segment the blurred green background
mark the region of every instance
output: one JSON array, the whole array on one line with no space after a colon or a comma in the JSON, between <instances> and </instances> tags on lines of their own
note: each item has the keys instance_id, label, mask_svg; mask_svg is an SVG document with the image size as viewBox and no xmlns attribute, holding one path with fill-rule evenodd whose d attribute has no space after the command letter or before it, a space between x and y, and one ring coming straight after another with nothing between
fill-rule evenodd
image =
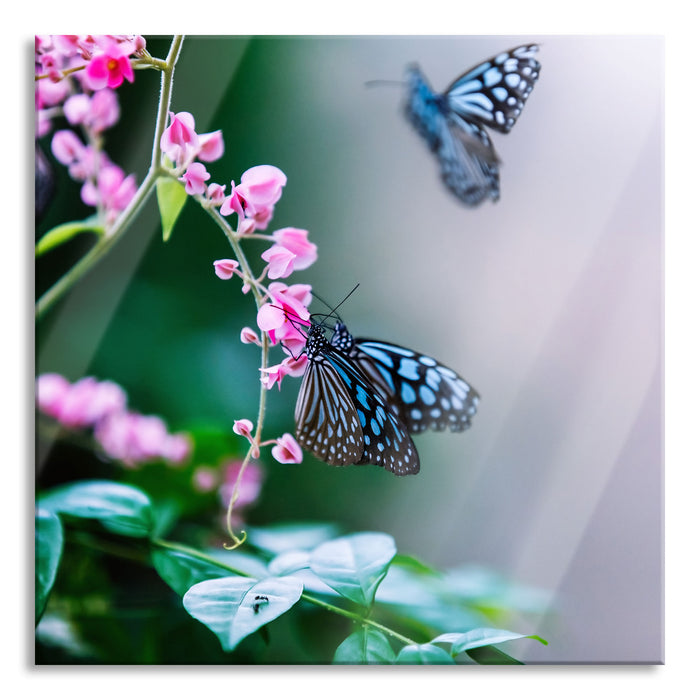
<instances>
[{"instance_id":1,"label":"blurred green background","mask_svg":"<svg viewBox=\"0 0 700 700\"><path fill-rule=\"evenodd\" d=\"M319 262L286 282L305 282L332 304L360 284L341 312L354 335L390 340L437 357L463 375L483 395L479 411L468 433L418 435L422 469L417 477L398 478L374 466L331 468L306 455L302 465L281 465L266 457L267 478L260 501L247 515L251 524L265 525L287 520L332 520L348 530L382 530L394 536L400 551L417 555L436 566L483 563L521 582L551 589L559 622L543 617L536 632L550 639L550 647L526 646L518 657L541 662L648 662L662 658L662 451L663 41L654 37L541 37L542 76L511 135L493 137L502 162L500 202L467 210L442 187L433 157L402 116L402 87L366 87L370 79L400 80L407 64L417 60L438 91L469 67L516 44L541 40L537 36L407 37L188 37L176 68L172 110L192 112L198 133L223 129L225 157L207 167L214 181L227 184L255 164L279 166L289 178L269 230L289 226L307 229L319 249ZM245 444L230 432L233 419L257 415L259 349L239 342L240 327L255 324L255 304L235 284L214 277L212 260L230 256L229 244L194 203L187 205L168 244L162 242L154 199L116 247L36 326L36 373L59 372L73 380L88 374L122 384L135 411L162 415L172 430L205 429L219 435L222 449L242 455ZM123 118L107 135L107 152L125 171L143 177L149 160L159 81L156 72L139 71L134 84L118 89ZM90 475L79 450L37 442L38 486ZM57 165L57 194L37 232L90 213L80 204L78 188ZM265 436L291 432L298 380L287 379L269 394ZM37 297L90 246L86 236L36 261ZM146 37L150 53L165 57L168 38ZM246 251L253 261L267 246L249 241Z\"/></svg>"}]
</instances>

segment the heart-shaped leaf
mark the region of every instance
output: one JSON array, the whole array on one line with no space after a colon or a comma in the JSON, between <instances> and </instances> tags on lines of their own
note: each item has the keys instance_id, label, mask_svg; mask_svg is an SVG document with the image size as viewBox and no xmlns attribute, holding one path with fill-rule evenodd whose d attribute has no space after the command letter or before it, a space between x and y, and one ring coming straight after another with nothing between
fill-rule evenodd
<instances>
[{"instance_id":1,"label":"heart-shaped leaf","mask_svg":"<svg viewBox=\"0 0 700 700\"><path fill-rule=\"evenodd\" d=\"M118 534L135 537L146 537L151 533L153 526L153 514L150 500L143 492L132 486L109 481L82 481L59 487L42 496L38 501L39 506L51 512L67 514L75 517L97 519L106 529Z\"/></svg>"},{"instance_id":2,"label":"heart-shaped leaf","mask_svg":"<svg viewBox=\"0 0 700 700\"><path fill-rule=\"evenodd\" d=\"M302 550L293 550L280 554L270 561L268 568L270 573L276 576L281 576L290 574L309 567L309 553Z\"/></svg>"},{"instance_id":3,"label":"heart-shaped leaf","mask_svg":"<svg viewBox=\"0 0 700 700\"><path fill-rule=\"evenodd\" d=\"M454 659L443 649L429 643L427 644L420 644L408 645L401 649L396 659L395 663L400 664L426 665L443 664L455 664Z\"/></svg>"},{"instance_id":4,"label":"heart-shaped leaf","mask_svg":"<svg viewBox=\"0 0 700 700\"><path fill-rule=\"evenodd\" d=\"M333 660L333 664L389 664L394 663L396 657L385 635L378 631L367 627L362 627L344 640L337 649Z\"/></svg>"},{"instance_id":5,"label":"heart-shaped leaf","mask_svg":"<svg viewBox=\"0 0 700 700\"><path fill-rule=\"evenodd\" d=\"M547 646L547 641L536 635L526 635L512 632L507 630L488 628L478 628L462 633L445 633L433 639L431 643L435 644L440 642L452 644L451 653L454 656L464 651L472 649L524 638L534 639Z\"/></svg>"},{"instance_id":6,"label":"heart-shaped leaf","mask_svg":"<svg viewBox=\"0 0 700 700\"><path fill-rule=\"evenodd\" d=\"M366 607L372 606L378 585L386 575L390 563L397 551L393 538L387 534L367 532L355 534L325 542L312 551L310 558L310 568L322 581L345 597Z\"/></svg>"},{"instance_id":7,"label":"heart-shaped leaf","mask_svg":"<svg viewBox=\"0 0 700 700\"><path fill-rule=\"evenodd\" d=\"M48 597L53 585L63 549L63 532L60 520L54 513L40 510L35 514L35 622L38 622L45 608Z\"/></svg>"},{"instance_id":8,"label":"heart-shaped leaf","mask_svg":"<svg viewBox=\"0 0 700 700\"><path fill-rule=\"evenodd\" d=\"M227 577L204 581L196 584L189 589L182 600L188 613L211 629L218 638L225 652L233 650L241 640L289 610L299 599L303 591L303 584L295 577L269 578L259 582L254 579L241 577Z\"/></svg>"}]
</instances>

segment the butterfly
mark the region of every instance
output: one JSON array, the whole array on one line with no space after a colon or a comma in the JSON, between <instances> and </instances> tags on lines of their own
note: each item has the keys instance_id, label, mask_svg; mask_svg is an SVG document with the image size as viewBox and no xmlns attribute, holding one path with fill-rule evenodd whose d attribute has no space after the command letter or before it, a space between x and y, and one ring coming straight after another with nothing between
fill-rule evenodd
<instances>
[{"instance_id":1,"label":"butterfly","mask_svg":"<svg viewBox=\"0 0 700 700\"><path fill-rule=\"evenodd\" d=\"M461 201L470 206L477 206L487 198L497 201L500 195L499 172L499 160L485 127L506 134L511 130L520 114L539 76L540 64L534 57L539 45L529 43L501 53L467 71L453 82L444 93L434 93L416 64L409 66L407 74L409 89L405 109L408 119L426 141L438 158L442 179L446 185Z\"/></svg>"},{"instance_id":2,"label":"butterfly","mask_svg":"<svg viewBox=\"0 0 700 700\"><path fill-rule=\"evenodd\" d=\"M476 412L480 398L479 393L455 372L431 357L401 346L377 340L354 338L342 321L337 321L330 344L342 350L363 372L413 435L429 429L441 431L447 428L454 432L463 431L471 425L471 418Z\"/></svg>"},{"instance_id":3,"label":"butterfly","mask_svg":"<svg viewBox=\"0 0 700 700\"><path fill-rule=\"evenodd\" d=\"M479 400L478 394L453 371L429 357L398 346L371 340L355 340L339 320L330 341L326 337L324 325L312 322L305 348L308 361L295 408L296 435L300 445L322 460L332 465L377 464L398 475L419 473L420 465L418 453L410 435L429 429L441 430L448 426L456 432L469 426Z\"/></svg>"}]
</instances>

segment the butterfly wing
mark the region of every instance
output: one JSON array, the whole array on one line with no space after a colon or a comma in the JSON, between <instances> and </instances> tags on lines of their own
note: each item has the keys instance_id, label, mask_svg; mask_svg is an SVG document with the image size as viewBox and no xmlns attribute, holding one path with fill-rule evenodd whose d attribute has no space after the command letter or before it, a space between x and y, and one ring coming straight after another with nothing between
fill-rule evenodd
<instances>
[{"instance_id":1,"label":"butterfly wing","mask_svg":"<svg viewBox=\"0 0 700 700\"><path fill-rule=\"evenodd\" d=\"M419 433L429 429L439 431L448 428L454 432L463 431L471 425L471 419L477 409L480 397L476 390L452 370L438 362L433 358L396 345L369 339L356 339L352 355L353 359L376 385L391 406L396 410L400 420L407 426L410 433Z\"/></svg>"},{"instance_id":2,"label":"butterfly wing","mask_svg":"<svg viewBox=\"0 0 700 700\"><path fill-rule=\"evenodd\" d=\"M449 86L444 95L450 110L464 119L477 122L502 133L509 133L519 116L539 76L541 66L534 56L538 50L538 45L530 43L499 54L471 69L457 79Z\"/></svg>"},{"instance_id":3,"label":"butterfly wing","mask_svg":"<svg viewBox=\"0 0 700 700\"><path fill-rule=\"evenodd\" d=\"M452 112L448 116L442 129L442 137L436 153L439 161L442 179L446 186L462 201L468 205L475 206L488 198L496 202L500 196L500 182L497 156L487 132L477 124L466 120Z\"/></svg>"},{"instance_id":4,"label":"butterfly wing","mask_svg":"<svg viewBox=\"0 0 700 700\"><path fill-rule=\"evenodd\" d=\"M363 434L357 412L345 386L331 364L325 358L308 363L298 395L295 411L296 435L299 444L324 462L336 466L342 466L358 463L364 452Z\"/></svg>"},{"instance_id":5,"label":"butterfly wing","mask_svg":"<svg viewBox=\"0 0 700 700\"><path fill-rule=\"evenodd\" d=\"M476 206L488 197L496 201L499 195L498 159L488 134L478 123L463 118L450 110L446 97L433 92L417 66L411 66L408 73L409 94L405 109L408 119L426 141L438 158L442 178L447 187L462 201L471 206Z\"/></svg>"},{"instance_id":6,"label":"butterfly wing","mask_svg":"<svg viewBox=\"0 0 700 700\"><path fill-rule=\"evenodd\" d=\"M417 474L420 468L419 457L408 430L399 417L387 404L383 397L368 381L366 376L345 356L328 345L326 356L338 374L352 399L362 428L364 449L358 464L373 464L381 466L397 475Z\"/></svg>"}]
</instances>

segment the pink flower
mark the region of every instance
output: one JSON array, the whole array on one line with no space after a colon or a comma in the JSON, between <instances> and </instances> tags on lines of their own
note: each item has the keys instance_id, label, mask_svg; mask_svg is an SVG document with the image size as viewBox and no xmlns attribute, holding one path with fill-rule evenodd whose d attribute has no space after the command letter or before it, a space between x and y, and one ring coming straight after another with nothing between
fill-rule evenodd
<instances>
[{"instance_id":1,"label":"pink flower","mask_svg":"<svg viewBox=\"0 0 700 700\"><path fill-rule=\"evenodd\" d=\"M106 454L111 458L122 462L127 466L136 467L143 463L162 459L173 463L184 461L192 450L188 438L183 435L169 435L164 421L159 416L146 416L133 412L121 411L110 414L96 426L95 437Z\"/></svg>"},{"instance_id":2,"label":"pink flower","mask_svg":"<svg viewBox=\"0 0 700 700\"><path fill-rule=\"evenodd\" d=\"M86 124L95 131L99 133L109 128L118 122L120 114L119 102L115 91L110 89L104 89L95 93L90 100L89 111L86 121Z\"/></svg>"},{"instance_id":3,"label":"pink flower","mask_svg":"<svg viewBox=\"0 0 700 700\"><path fill-rule=\"evenodd\" d=\"M106 218L109 223L113 222L121 211L125 209L135 194L137 189L134 175L125 176L121 168L113 164L100 168L97 178L97 185L90 181L85 182L81 190L81 198L87 204L93 206L101 206L105 211Z\"/></svg>"},{"instance_id":4,"label":"pink flower","mask_svg":"<svg viewBox=\"0 0 700 700\"><path fill-rule=\"evenodd\" d=\"M273 344L284 341L290 352L296 355L303 349L307 339L300 330L298 325L309 326L310 313L307 307L311 302L311 285L297 284L288 287L284 283L272 282L268 288L273 301L262 306L259 310L257 316L258 327L263 331L267 332L270 339Z\"/></svg>"},{"instance_id":5,"label":"pink flower","mask_svg":"<svg viewBox=\"0 0 700 700\"><path fill-rule=\"evenodd\" d=\"M205 198L214 206L221 206L225 198L225 187L216 183L212 183L207 186Z\"/></svg>"},{"instance_id":6,"label":"pink flower","mask_svg":"<svg viewBox=\"0 0 700 700\"><path fill-rule=\"evenodd\" d=\"M122 45L115 43L111 43L106 47L105 51L92 57L85 70L85 78L90 88L96 91L105 87L115 88L119 87L125 79L130 82L134 82L134 73L128 56L133 48L131 44Z\"/></svg>"},{"instance_id":7,"label":"pink flower","mask_svg":"<svg viewBox=\"0 0 700 700\"><path fill-rule=\"evenodd\" d=\"M242 508L250 505L256 501L261 491L263 479L263 470L256 464L251 462L245 468L238 486L238 497L236 503L236 508ZM242 461L235 460L225 464L223 482L219 490L220 501L224 506L228 506L242 466Z\"/></svg>"},{"instance_id":8,"label":"pink flower","mask_svg":"<svg viewBox=\"0 0 700 700\"><path fill-rule=\"evenodd\" d=\"M219 480L219 472L211 467L204 466L200 466L195 469L192 479L194 488L199 492L206 493L213 491L217 487Z\"/></svg>"},{"instance_id":9,"label":"pink flower","mask_svg":"<svg viewBox=\"0 0 700 700\"><path fill-rule=\"evenodd\" d=\"M287 357L279 364L260 369L263 374L261 381L268 391L277 383L279 388L281 388L281 382L284 376L288 375L293 376L302 376L305 370L308 360L307 356L302 354L298 357Z\"/></svg>"},{"instance_id":10,"label":"pink flower","mask_svg":"<svg viewBox=\"0 0 700 700\"><path fill-rule=\"evenodd\" d=\"M235 212L241 217L256 218L256 227L262 229L266 226L272 215L272 209L281 196L283 187L286 183L287 179L283 172L274 166L266 165L259 165L246 170L241 177L241 182L237 187L232 180L232 193L225 200L221 207L221 214L225 216Z\"/></svg>"},{"instance_id":11,"label":"pink flower","mask_svg":"<svg viewBox=\"0 0 700 700\"><path fill-rule=\"evenodd\" d=\"M295 264L294 266L296 255L281 245L276 244L261 254L262 259L269 263L267 274L270 279L286 278L295 270Z\"/></svg>"},{"instance_id":12,"label":"pink flower","mask_svg":"<svg viewBox=\"0 0 700 700\"><path fill-rule=\"evenodd\" d=\"M317 246L308 241L308 231L290 227L286 227L275 231L272 236L276 243L290 251L295 255L294 264L294 270L302 270L307 268L317 260Z\"/></svg>"},{"instance_id":13,"label":"pink flower","mask_svg":"<svg viewBox=\"0 0 700 700\"><path fill-rule=\"evenodd\" d=\"M252 434L253 423L247 419L239 419L234 422L233 428L233 432L246 438L252 446L252 450L251 454L253 458L259 457L259 448Z\"/></svg>"},{"instance_id":14,"label":"pink flower","mask_svg":"<svg viewBox=\"0 0 700 700\"><path fill-rule=\"evenodd\" d=\"M70 390L71 385L69 381L59 374L53 373L47 373L39 376L36 381L36 399L39 409L46 414L54 418L58 418L61 414L61 410L67 394Z\"/></svg>"},{"instance_id":15,"label":"pink flower","mask_svg":"<svg viewBox=\"0 0 700 700\"><path fill-rule=\"evenodd\" d=\"M278 438L275 445L271 451L274 458L281 463L293 463L298 464L302 462L303 456L301 448L291 434L285 433L282 437Z\"/></svg>"},{"instance_id":16,"label":"pink flower","mask_svg":"<svg viewBox=\"0 0 700 700\"><path fill-rule=\"evenodd\" d=\"M110 381L99 382L92 377L86 377L74 383L64 395L56 417L65 426L75 428L92 426L111 414L121 411L126 406L126 395L122 388Z\"/></svg>"},{"instance_id":17,"label":"pink flower","mask_svg":"<svg viewBox=\"0 0 700 700\"><path fill-rule=\"evenodd\" d=\"M64 102L64 113L67 120L71 125L81 124L85 122L90 111L90 97L82 92L71 96Z\"/></svg>"},{"instance_id":18,"label":"pink flower","mask_svg":"<svg viewBox=\"0 0 700 700\"><path fill-rule=\"evenodd\" d=\"M277 167L268 165L259 165L246 170L242 175L238 190L247 202L254 208L260 205L273 205L281 198L282 190L287 181L286 175Z\"/></svg>"},{"instance_id":19,"label":"pink flower","mask_svg":"<svg viewBox=\"0 0 700 700\"><path fill-rule=\"evenodd\" d=\"M242 343L247 344L255 344L261 347L261 342L256 332L252 328L248 327L244 327L241 331L240 338Z\"/></svg>"},{"instance_id":20,"label":"pink flower","mask_svg":"<svg viewBox=\"0 0 700 700\"><path fill-rule=\"evenodd\" d=\"M183 164L189 157L199 150L199 138L194 129L195 123L194 118L190 112L180 112L176 114L170 112L171 123L163 132L160 143L161 150L177 165Z\"/></svg>"},{"instance_id":21,"label":"pink flower","mask_svg":"<svg viewBox=\"0 0 700 700\"><path fill-rule=\"evenodd\" d=\"M199 143L200 147L197 156L201 160L205 162L211 162L219 159L224 154L224 144L221 129L217 131L199 135Z\"/></svg>"},{"instance_id":22,"label":"pink flower","mask_svg":"<svg viewBox=\"0 0 700 700\"><path fill-rule=\"evenodd\" d=\"M205 166L197 161L189 165L185 173L178 179L185 183L185 190L187 194L194 195L204 194L205 189L205 184L206 180L210 179L210 175L206 170Z\"/></svg>"},{"instance_id":23,"label":"pink flower","mask_svg":"<svg viewBox=\"0 0 700 700\"><path fill-rule=\"evenodd\" d=\"M251 432L253 428L253 423L248 419L239 419L234 421L233 428L233 432L238 435L251 439L252 437Z\"/></svg>"},{"instance_id":24,"label":"pink flower","mask_svg":"<svg viewBox=\"0 0 700 700\"><path fill-rule=\"evenodd\" d=\"M221 279L226 280L231 279L235 271L239 265L237 261L230 259L221 259L214 262L215 274Z\"/></svg>"},{"instance_id":25,"label":"pink flower","mask_svg":"<svg viewBox=\"0 0 700 700\"><path fill-rule=\"evenodd\" d=\"M182 465L188 458L192 451L192 442L188 434L182 433L172 434L167 436L161 450L162 457L170 464L175 465Z\"/></svg>"},{"instance_id":26,"label":"pink flower","mask_svg":"<svg viewBox=\"0 0 700 700\"><path fill-rule=\"evenodd\" d=\"M59 130L52 136L51 149L54 156L58 161L64 165L70 165L83 157L86 147L74 132L70 130Z\"/></svg>"}]
</instances>

